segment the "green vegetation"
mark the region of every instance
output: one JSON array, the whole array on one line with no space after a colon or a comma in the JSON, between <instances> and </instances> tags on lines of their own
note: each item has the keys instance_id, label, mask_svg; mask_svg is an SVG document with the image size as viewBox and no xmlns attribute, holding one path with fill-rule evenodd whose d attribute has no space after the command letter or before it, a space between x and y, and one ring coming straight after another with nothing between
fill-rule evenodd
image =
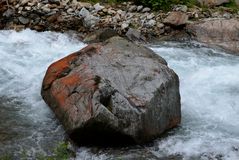
<instances>
[{"instance_id":1,"label":"green vegetation","mask_svg":"<svg viewBox=\"0 0 239 160\"><path fill-rule=\"evenodd\" d=\"M97 2L110 3L115 3L127 1L129 0L81 0L84 2L97 3Z\"/></svg>"},{"instance_id":2,"label":"green vegetation","mask_svg":"<svg viewBox=\"0 0 239 160\"><path fill-rule=\"evenodd\" d=\"M232 9L233 12L237 12L239 9L235 1L236 0L230 0L230 2L225 4L224 3L224 7L226 7Z\"/></svg>"},{"instance_id":3,"label":"green vegetation","mask_svg":"<svg viewBox=\"0 0 239 160\"><path fill-rule=\"evenodd\" d=\"M172 6L172 5L179 4L183 4L189 6L189 7L194 5L198 2L195 0L131 0L135 3L141 5L147 6L156 10L162 9L163 10L170 10ZM126 2L130 0L85 0L85 1L94 3L98 2L115 3Z\"/></svg>"},{"instance_id":4,"label":"green vegetation","mask_svg":"<svg viewBox=\"0 0 239 160\"><path fill-rule=\"evenodd\" d=\"M0 160L12 160L13 159L11 155L9 154L7 154L2 156L1 155Z\"/></svg>"},{"instance_id":5,"label":"green vegetation","mask_svg":"<svg viewBox=\"0 0 239 160\"><path fill-rule=\"evenodd\" d=\"M48 156L40 155L37 156L37 160L67 160L74 156L74 153L68 149L68 143L63 143L65 142L61 143L54 149L53 154L52 156Z\"/></svg>"},{"instance_id":6,"label":"green vegetation","mask_svg":"<svg viewBox=\"0 0 239 160\"><path fill-rule=\"evenodd\" d=\"M180 4L185 5L189 7L193 7L194 5L198 5L198 4L197 0L131 0L133 2L136 4L141 5L143 5L151 8L155 10L162 10L167 11L171 9L173 5ZM114 3L126 2L130 1L130 0L85 0L83 1L95 3L97 2L112 3ZM235 0L230 0L230 3L224 4L224 8L225 7L232 9L234 11L238 11L238 6L236 4Z\"/></svg>"},{"instance_id":7,"label":"green vegetation","mask_svg":"<svg viewBox=\"0 0 239 160\"><path fill-rule=\"evenodd\" d=\"M189 6L192 6L197 4L197 1L195 0L140 0L136 2L139 3L140 3L144 5L152 8L156 10L160 9L165 10L170 10L173 5L177 4L181 4Z\"/></svg>"},{"instance_id":8,"label":"green vegetation","mask_svg":"<svg viewBox=\"0 0 239 160\"><path fill-rule=\"evenodd\" d=\"M63 142L59 144L53 151L53 152L51 156L46 156L43 154L38 154L36 157L37 160L66 160L70 159L70 158L75 156L75 153L74 152L69 150L68 147L68 143ZM14 159L12 154L6 154L2 156L0 156L0 160L10 160ZM25 151L23 151L20 156L19 158L22 160L26 160L28 159L27 152Z\"/></svg>"}]
</instances>

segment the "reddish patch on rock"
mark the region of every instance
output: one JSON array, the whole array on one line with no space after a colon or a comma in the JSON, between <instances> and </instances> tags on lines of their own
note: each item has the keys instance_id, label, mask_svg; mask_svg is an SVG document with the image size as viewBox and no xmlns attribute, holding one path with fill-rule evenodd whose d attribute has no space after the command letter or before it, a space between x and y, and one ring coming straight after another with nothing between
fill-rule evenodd
<instances>
[{"instance_id":1,"label":"reddish patch on rock","mask_svg":"<svg viewBox=\"0 0 239 160\"><path fill-rule=\"evenodd\" d=\"M80 69L69 73L63 77L54 74L50 80L53 80L51 85L49 91L47 91L51 96L51 103L56 104L57 107L52 108L56 114L58 118L65 117L63 123L70 124L72 128L79 120L79 115L81 120L86 120L90 118L93 114L93 107L92 100L94 92L98 89L98 82L95 81L95 77L92 73L88 65L84 64L77 67ZM72 62L70 57L70 62L66 62L67 58L65 61L61 61L65 67ZM67 131L71 131L71 128L66 127ZM64 70L63 68L60 69Z\"/></svg>"},{"instance_id":2,"label":"reddish patch on rock","mask_svg":"<svg viewBox=\"0 0 239 160\"><path fill-rule=\"evenodd\" d=\"M74 53L70 55L52 64L51 64L46 73L46 76L44 77L43 84L43 89L45 90L49 88L50 88L50 87L53 82L54 81L62 76L63 72L69 70L70 68L70 64L73 60L77 58L77 53Z\"/></svg>"},{"instance_id":3,"label":"reddish patch on rock","mask_svg":"<svg viewBox=\"0 0 239 160\"><path fill-rule=\"evenodd\" d=\"M63 107L65 104L65 102L67 98L71 93L73 91L69 91L73 89L70 89L72 88L74 89L80 82L80 80L79 76L75 75L69 75L71 76L67 76L62 78L55 82L58 84L53 85L55 86L51 88L51 93L52 95L58 103L59 106Z\"/></svg>"},{"instance_id":4,"label":"reddish patch on rock","mask_svg":"<svg viewBox=\"0 0 239 160\"><path fill-rule=\"evenodd\" d=\"M133 106L136 107L145 107L146 103L145 101L141 99L136 96L132 95L131 95L127 97L128 102Z\"/></svg>"}]
</instances>

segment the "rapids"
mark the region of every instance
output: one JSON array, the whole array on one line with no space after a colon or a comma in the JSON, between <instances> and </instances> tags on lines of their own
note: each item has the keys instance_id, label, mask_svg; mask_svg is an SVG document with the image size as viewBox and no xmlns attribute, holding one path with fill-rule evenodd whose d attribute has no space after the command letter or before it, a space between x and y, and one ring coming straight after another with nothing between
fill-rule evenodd
<instances>
[{"instance_id":1,"label":"rapids","mask_svg":"<svg viewBox=\"0 0 239 160\"><path fill-rule=\"evenodd\" d=\"M205 47L200 44L194 43L165 43L167 42L148 46L158 54L166 59L170 67L173 68L180 78L180 87L182 107L182 122L179 127L170 131L162 137L149 144L114 149L110 148L78 148L77 159L81 160L106 159L162 159L172 158L189 160L193 159L212 160L239 160L239 57L225 54L224 52ZM52 149L60 142L64 140L64 132L61 126L40 96L41 83L47 67L53 62L60 58L65 56L70 53L81 49L86 45L71 36L64 34L49 32L38 33L30 30L25 30L20 32L10 31L0 31L0 143L0 156L7 153L12 154L16 157L24 152L29 156L33 157L38 153L50 154Z\"/></svg>"}]
</instances>

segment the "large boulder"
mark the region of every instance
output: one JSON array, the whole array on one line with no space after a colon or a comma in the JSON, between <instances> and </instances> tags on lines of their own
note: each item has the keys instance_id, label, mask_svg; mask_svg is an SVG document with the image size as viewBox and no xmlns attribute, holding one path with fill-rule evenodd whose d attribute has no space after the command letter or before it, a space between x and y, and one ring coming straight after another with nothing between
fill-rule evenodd
<instances>
[{"instance_id":1,"label":"large boulder","mask_svg":"<svg viewBox=\"0 0 239 160\"><path fill-rule=\"evenodd\" d=\"M225 3L229 3L231 1L229 0L196 0L203 6L217 6L221 5Z\"/></svg>"},{"instance_id":2,"label":"large boulder","mask_svg":"<svg viewBox=\"0 0 239 160\"><path fill-rule=\"evenodd\" d=\"M187 31L192 37L194 39L198 41L210 45L208 46L216 47L214 46L224 49L230 53L237 55L239 55L239 33L238 35L239 29L239 21L236 19L208 19L210 20L206 20L191 24L187 26Z\"/></svg>"},{"instance_id":3,"label":"large boulder","mask_svg":"<svg viewBox=\"0 0 239 160\"><path fill-rule=\"evenodd\" d=\"M50 65L44 78L41 92L42 96L46 102L54 112L72 139L81 144L85 144L89 143L100 144L109 142L124 143L142 143L153 139L161 134L165 131L178 125L181 119L179 81L178 77L173 70L168 67L166 61L151 50L145 47L138 45L119 37L113 37L103 43L98 43L89 45L81 50L66 57Z\"/></svg>"}]
</instances>

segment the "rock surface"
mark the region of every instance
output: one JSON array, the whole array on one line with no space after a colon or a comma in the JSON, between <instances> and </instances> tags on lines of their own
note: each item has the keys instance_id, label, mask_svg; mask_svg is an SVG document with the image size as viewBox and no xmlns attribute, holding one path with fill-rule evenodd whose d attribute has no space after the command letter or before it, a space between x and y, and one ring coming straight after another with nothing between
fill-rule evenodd
<instances>
[{"instance_id":1,"label":"rock surface","mask_svg":"<svg viewBox=\"0 0 239 160\"><path fill-rule=\"evenodd\" d=\"M180 26L185 25L188 19L188 15L186 13L174 11L175 12L172 12L165 18L163 22L168 25L175 26Z\"/></svg>"},{"instance_id":2,"label":"rock surface","mask_svg":"<svg viewBox=\"0 0 239 160\"><path fill-rule=\"evenodd\" d=\"M131 43L131 42L119 37L113 37L103 43L92 44L83 49L64 58L52 64L48 69L43 81L42 90L42 96L46 102L55 113L73 140L80 144L89 144L87 143L99 144L114 143L141 143L149 141L160 135L165 131L178 125L181 120L181 116L179 86L179 80L177 75L167 65L166 61L149 49L145 47Z\"/></svg>"},{"instance_id":3,"label":"rock surface","mask_svg":"<svg viewBox=\"0 0 239 160\"><path fill-rule=\"evenodd\" d=\"M217 46L226 50L236 55L239 55L239 35L237 34L239 31L239 21L236 19L209 19L211 20L202 21L197 23L191 24L187 26L187 31L192 37L193 38L198 41L209 45L213 47Z\"/></svg>"}]
</instances>

